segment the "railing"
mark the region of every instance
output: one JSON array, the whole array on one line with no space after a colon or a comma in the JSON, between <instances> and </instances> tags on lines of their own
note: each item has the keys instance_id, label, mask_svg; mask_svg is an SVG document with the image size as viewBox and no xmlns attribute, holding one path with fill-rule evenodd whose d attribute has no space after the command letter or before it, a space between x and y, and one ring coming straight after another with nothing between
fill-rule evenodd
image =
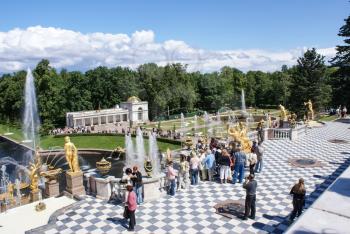
<instances>
[{"instance_id":1,"label":"railing","mask_svg":"<svg viewBox=\"0 0 350 234\"><path fill-rule=\"evenodd\" d=\"M275 128L277 129L271 129L272 133L269 138L270 139L291 139L291 129L279 129Z\"/></svg>"}]
</instances>

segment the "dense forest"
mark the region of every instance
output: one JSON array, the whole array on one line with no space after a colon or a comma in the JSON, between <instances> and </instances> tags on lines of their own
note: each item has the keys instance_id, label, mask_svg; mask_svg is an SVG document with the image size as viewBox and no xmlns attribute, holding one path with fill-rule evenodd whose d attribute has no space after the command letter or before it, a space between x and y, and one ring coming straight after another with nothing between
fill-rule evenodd
<instances>
[{"instance_id":1,"label":"dense forest","mask_svg":"<svg viewBox=\"0 0 350 234\"><path fill-rule=\"evenodd\" d=\"M151 119L164 115L170 110L176 113L182 112L186 113L197 109L215 112L222 107L228 107L232 109L240 108L241 89L245 90L247 106L258 107L275 107L279 104L284 104L286 108L302 117L304 109L303 102L309 99L313 101L315 109L320 111L326 108L344 105L350 106L350 68L349 64L350 54L350 17L348 17L344 26L340 28L339 36L345 37L345 45L337 46L337 56L330 61L330 65L326 65L325 58L313 49L308 50L297 60L297 64L291 67L283 66L280 71L271 72L253 71L243 72L232 67L223 67L220 71L208 73L188 72L185 65L179 64L169 64L165 66L159 66L153 63L140 65L135 71L124 67L98 67L84 72L63 70L58 71L49 65L49 61L45 59L39 62L33 71L35 82L38 104L43 130L65 125L65 113L69 111L75 111L110 108L134 95L149 102L149 111ZM26 71L19 71L12 74L4 74L0 79L0 116L3 121L20 121L23 105L23 93Z\"/></svg>"}]
</instances>

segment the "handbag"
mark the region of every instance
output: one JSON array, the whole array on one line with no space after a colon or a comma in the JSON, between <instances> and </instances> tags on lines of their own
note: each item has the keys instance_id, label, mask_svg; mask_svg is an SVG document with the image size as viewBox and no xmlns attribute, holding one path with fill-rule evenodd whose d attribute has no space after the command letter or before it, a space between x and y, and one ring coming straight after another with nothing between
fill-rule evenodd
<instances>
[{"instance_id":1,"label":"handbag","mask_svg":"<svg viewBox=\"0 0 350 234\"><path fill-rule=\"evenodd\" d=\"M125 206L124 209L123 217L126 219L130 218L129 217L128 206Z\"/></svg>"}]
</instances>

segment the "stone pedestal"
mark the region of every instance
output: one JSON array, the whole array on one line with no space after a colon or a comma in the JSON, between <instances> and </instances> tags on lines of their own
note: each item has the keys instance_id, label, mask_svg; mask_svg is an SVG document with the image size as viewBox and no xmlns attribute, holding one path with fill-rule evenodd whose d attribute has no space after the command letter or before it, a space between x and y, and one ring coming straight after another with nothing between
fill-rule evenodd
<instances>
[{"instance_id":1,"label":"stone pedestal","mask_svg":"<svg viewBox=\"0 0 350 234\"><path fill-rule=\"evenodd\" d=\"M59 184L57 180L53 180L45 182L45 195L48 197L54 197L59 196Z\"/></svg>"},{"instance_id":2,"label":"stone pedestal","mask_svg":"<svg viewBox=\"0 0 350 234\"><path fill-rule=\"evenodd\" d=\"M109 200L112 191L111 190L110 182L108 178L95 178L96 186L96 197L100 199L107 200Z\"/></svg>"},{"instance_id":3,"label":"stone pedestal","mask_svg":"<svg viewBox=\"0 0 350 234\"><path fill-rule=\"evenodd\" d=\"M158 177L147 178L143 178L143 185L144 201L146 202L156 200L165 195L166 195L166 192L164 188L165 184L165 175L162 175Z\"/></svg>"},{"instance_id":4,"label":"stone pedestal","mask_svg":"<svg viewBox=\"0 0 350 234\"><path fill-rule=\"evenodd\" d=\"M30 201L33 202L40 200L39 199L39 192L41 191L37 190L35 191L30 191Z\"/></svg>"},{"instance_id":5,"label":"stone pedestal","mask_svg":"<svg viewBox=\"0 0 350 234\"><path fill-rule=\"evenodd\" d=\"M85 195L85 189L83 185L83 172L79 171L81 172L66 172L66 179L67 185L66 189L70 194L75 195Z\"/></svg>"},{"instance_id":6,"label":"stone pedestal","mask_svg":"<svg viewBox=\"0 0 350 234\"><path fill-rule=\"evenodd\" d=\"M280 120L280 128L290 128L290 124L289 121L284 121Z\"/></svg>"}]
</instances>

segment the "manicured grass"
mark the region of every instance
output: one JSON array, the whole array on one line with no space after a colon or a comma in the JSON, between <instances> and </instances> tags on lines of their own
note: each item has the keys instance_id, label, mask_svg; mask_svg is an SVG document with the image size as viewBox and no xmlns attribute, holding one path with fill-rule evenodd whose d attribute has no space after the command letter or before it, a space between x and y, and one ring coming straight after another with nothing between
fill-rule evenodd
<instances>
[{"instance_id":1,"label":"manicured grass","mask_svg":"<svg viewBox=\"0 0 350 234\"><path fill-rule=\"evenodd\" d=\"M337 119L339 117L336 115L330 115L332 116L328 115L324 115L326 116L322 116L319 120L320 121L333 121Z\"/></svg>"},{"instance_id":2,"label":"manicured grass","mask_svg":"<svg viewBox=\"0 0 350 234\"><path fill-rule=\"evenodd\" d=\"M3 135L7 133L14 133L10 135L6 135L6 137L10 138L17 141L21 141L25 138L23 138L22 130L16 126L3 124L0 124L0 134Z\"/></svg>"},{"instance_id":3,"label":"manicured grass","mask_svg":"<svg viewBox=\"0 0 350 234\"><path fill-rule=\"evenodd\" d=\"M98 136L94 135L92 136L86 135L84 136L71 136L71 141L75 144L77 148L84 148L107 149L112 150L119 146L125 147L125 140L123 136L102 136L104 135ZM55 147L63 148L64 144L64 137L44 136L40 138L40 147L44 149L57 148ZM0 124L0 134L2 135L8 132L14 133L10 135L5 136L16 141L21 141L24 139L20 128L10 125ZM170 148L172 150L180 148L180 146L169 143L158 142L158 146L161 151L166 151L167 148ZM145 149L148 150L148 139L144 139L145 143Z\"/></svg>"},{"instance_id":4,"label":"manicured grass","mask_svg":"<svg viewBox=\"0 0 350 234\"><path fill-rule=\"evenodd\" d=\"M91 136L85 135L87 136L70 136L71 140L77 148L88 148L103 149L107 149L112 150L120 146L124 148L125 146L125 140L123 136ZM41 148L45 149L49 149L53 147L62 147L63 149L64 143L64 137L45 136L41 138L40 143ZM168 147L172 150L180 148L181 146L168 143L158 142L158 146L160 150L164 152ZM148 139L144 139L145 146L146 152L148 149Z\"/></svg>"}]
</instances>

